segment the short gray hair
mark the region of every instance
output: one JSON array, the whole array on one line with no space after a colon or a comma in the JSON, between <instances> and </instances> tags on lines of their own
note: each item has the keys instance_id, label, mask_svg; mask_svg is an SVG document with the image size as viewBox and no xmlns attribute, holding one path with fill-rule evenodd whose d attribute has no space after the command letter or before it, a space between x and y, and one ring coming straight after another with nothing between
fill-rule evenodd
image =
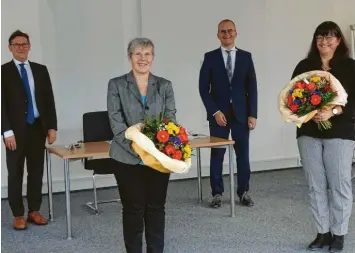
<instances>
[{"instance_id":1,"label":"short gray hair","mask_svg":"<svg viewBox=\"0 0 355 253\"><path fill-rule=\"evenodd\" d=\"M133 53L136 48L141 47L143 48L148 47L152 47L152 53L154 57L154 49L155 47L153 43L150 39L146 38L136 38L132 40L131 40L128 45L127 52L128 56L129 56Z\"/></svg>"}]
</instances>

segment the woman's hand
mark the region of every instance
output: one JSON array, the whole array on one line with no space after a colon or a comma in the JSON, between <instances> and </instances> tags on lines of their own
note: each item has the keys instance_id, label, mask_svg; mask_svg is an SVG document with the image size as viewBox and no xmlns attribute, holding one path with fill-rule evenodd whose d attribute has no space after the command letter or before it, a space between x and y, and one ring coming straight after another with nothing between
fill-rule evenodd
<instances>
[{"instance_id":1,"label":"woman's hand","mask_svg":"<svg viewBox=\"0 0 355 253\"><path fill-rule=\"evenodd\" d=\"M329 110L322 110L317 113L313 118L313 122L314 121L317 123L328 120L332 117L334 116L333 110L331 109L327 109ZM342 112L342 108L339 106L337 106L336 109L338 110L339 114Z\"/></svg>"}]
</instances>

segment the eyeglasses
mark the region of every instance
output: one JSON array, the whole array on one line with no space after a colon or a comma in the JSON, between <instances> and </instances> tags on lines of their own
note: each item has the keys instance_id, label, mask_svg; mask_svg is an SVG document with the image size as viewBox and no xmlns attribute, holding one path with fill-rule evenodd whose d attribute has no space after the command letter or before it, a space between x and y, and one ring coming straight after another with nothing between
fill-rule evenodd
<instances>
[{"instance_id":1,"label":"eyeglasses","mask_svg":"<svg viewBox=\"0 0 355 253\"><path fill-rule=\"evenodd\" d=\"M319 42L324 40L324 39L328 42L334 39L336 37L334 36L316 36L316 40L319 41Z\"/></svg>"},{"instance_id":2,"label":"eyeglasses","mask_svg":"<svg viewBox=\"0 0 355 253\"><path fill-rule=\"evenodd\" d=\"M223 34L228 34L226 33L231 34L236 31L233 29L228 29L226 30L220 30L219 32Z\"/></svg>"},{"instance_id":3,"label":"eyeglasses","mask_svg":"<svg viewBox=\"0 0 355 253\"><path fill-rule=\"evenodd\" d=\"M19 44L15 43L16 44L11 44L13 47L17 49L21 47L25 49L28 49L30 46L30 44L28 43Z\"/></svg>"}]
</instances>

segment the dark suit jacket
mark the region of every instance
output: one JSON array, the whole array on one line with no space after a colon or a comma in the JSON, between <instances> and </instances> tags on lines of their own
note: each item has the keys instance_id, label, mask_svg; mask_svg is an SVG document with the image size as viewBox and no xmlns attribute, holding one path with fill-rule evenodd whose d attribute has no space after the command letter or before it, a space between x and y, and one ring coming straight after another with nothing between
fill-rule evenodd
<instances>
[{"instance_id":1,"label":"dark suit jacket","mask_svg":"<svg viewBox=\"0 0 355 253\"><path fill-rule=\"evenodd\" d=\"M27 103L28 98L19 72L14 61L11 61L2 65L1 68L2 75L1 76L1 134L9 130L13 130L17 141L25 135L27 120ZM57 119L54 98L50 77L46 66L33 62L29 62L34 78L35 94L35 98L41 121L44 133L46 136L48 129L53 129L57 130Z\"/></svg>"},{"instance_id":2,"label":"dark suit jacket","mask_svg":"<svg viewBox=\"0 0 355 253\"><path fill-rule=\"evenodd\" d=\"M232 102L236 118L241 122L247 122L248 116L257 118L257 84L253 61L250 53L246 51L239 49L236 52L235 64L233 77L231 83L229 82L221 50L221 47L205 54L204 60L200 71L199 84L199 92L207 111L207 120L214 119L213 114L220 110L225 114L229 112L230 108L230 98L232 98ZM231 84L232 89L229 88Z\"/></svg>"}]
</instances>

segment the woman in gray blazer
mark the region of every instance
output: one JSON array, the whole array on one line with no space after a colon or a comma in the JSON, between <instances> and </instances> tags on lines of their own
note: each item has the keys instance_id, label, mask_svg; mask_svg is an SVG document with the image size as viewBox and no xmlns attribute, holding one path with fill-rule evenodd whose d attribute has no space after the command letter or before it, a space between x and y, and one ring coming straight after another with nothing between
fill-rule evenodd
<instances>
[{"instance_id":1,"label":"woman in gray blazer","mask_svg":"<svg viewBox=\"0 0 355 253\"><path fill-rule=\"evenodd\" d=\"M132 150L131 142L125 138L125 130L136 123L143 122L146 117L151 118L161 114L174 120L176 112L174 94L171 82L163 78L153 75L150 70L154 55L154 45L151 40L144 38L132 39L128 46L128 57L132 67L130 73L111 79L108 84L107 105L110 123L114 136L110 150L110 157L117 161L117 168L115 175L123 207L123 231L126 250L129 253L142 253L142 238L144 226L147 246L147 253L159 253L164 251L165 211L166 195L170 174L161 173L144 165L137 154Z\"/></svg>"}]
</instances>

